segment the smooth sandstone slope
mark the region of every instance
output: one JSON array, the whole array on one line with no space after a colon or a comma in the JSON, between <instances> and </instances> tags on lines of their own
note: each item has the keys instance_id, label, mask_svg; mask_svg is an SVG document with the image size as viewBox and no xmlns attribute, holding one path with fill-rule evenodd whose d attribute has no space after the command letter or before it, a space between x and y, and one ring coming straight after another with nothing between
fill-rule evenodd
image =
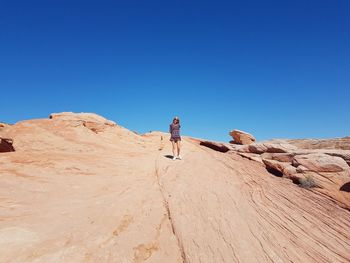
<instances>
[{"instance_id":1,"label":"smooth sandstone slope","mask_svg":"<svg viewBox=\"0 0 350 263\"><path fill-rule=\"evenodd\" d=\"M174 161L169 158L171 151L168 134L156 132L143 135L138 135L98 116L89 114L79 115L66 113L54 116L50 119L33 120L21 122L0 132L0 136L13 138L16 152L0 153L0 262L350 262L350 212L341 208L326 196L301 188L282 178L273 177L260 164L229 153L221 153L202 146L195 140L188 138L183 139L183 161Z\"/></svg>"},{"instance_id":2,"label":"smooth sandstone slope","mask_svg":"<svg viewBox=\"0 0 350 263\"><path fill-rule=\"evenodd\" d=\"M156 262L181 262L181 256L167 214L154 172L154 162L157 151L153 143L121 127L107 125L102 133L96 133L85 126L86 123L94 124L92 116L80 116L82 120L66 118L27 121L16 124L6 135L14 139L15 152L0 155L0 245L0 262L142 262L150 257ZM97 121L96 126L101 128L101 121Z\"/></svg>"}]
</instances>

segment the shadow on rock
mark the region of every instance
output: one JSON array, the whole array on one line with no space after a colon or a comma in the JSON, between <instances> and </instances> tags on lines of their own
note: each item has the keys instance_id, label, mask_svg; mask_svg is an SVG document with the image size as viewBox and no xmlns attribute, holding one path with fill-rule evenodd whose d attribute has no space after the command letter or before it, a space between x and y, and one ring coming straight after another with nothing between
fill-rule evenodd
<instances>
[{"instance_id":1,"label":"shadow on rock","mask_svg":"<svg viewBox=\"0 0 350 263\"><path fill-rule=\"evenodd\" d=\"M341 186L339 190L341 191L350 192L350 182L345 183L343 186Z\"/></svg>"}]
</instances>

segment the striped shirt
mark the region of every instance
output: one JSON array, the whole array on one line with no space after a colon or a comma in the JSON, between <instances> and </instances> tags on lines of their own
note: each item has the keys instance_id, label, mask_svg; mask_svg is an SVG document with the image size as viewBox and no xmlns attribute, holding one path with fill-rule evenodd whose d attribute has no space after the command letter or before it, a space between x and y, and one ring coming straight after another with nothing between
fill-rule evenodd
<instances>
[{"instance_id":1,"label":"striped shirt","mask_svg":"<svg viewBox=\"0 0 350 263\"><path fill-rule=\"evenodd\" d=\"M169 131L171 135L171 138L180 138L180 127L182 127L178 124L170 124Z\"/></svg>"}]
</instances>

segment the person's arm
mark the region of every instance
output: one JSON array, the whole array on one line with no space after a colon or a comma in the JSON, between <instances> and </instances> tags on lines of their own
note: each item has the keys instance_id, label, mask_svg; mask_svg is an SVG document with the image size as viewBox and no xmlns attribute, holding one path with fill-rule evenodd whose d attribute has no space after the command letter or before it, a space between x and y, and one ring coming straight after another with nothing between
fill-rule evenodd
<instances>
[{"instance_id":1,"label":"person's arm","mask_svg":"<svg viewBox=\"0 0 350 263\"><path fill-rule=\"evenodd\" d=\"M169 128L169 132L171 135L172 131L172 125L170 125Z\"/></svg>"}]
</instances>

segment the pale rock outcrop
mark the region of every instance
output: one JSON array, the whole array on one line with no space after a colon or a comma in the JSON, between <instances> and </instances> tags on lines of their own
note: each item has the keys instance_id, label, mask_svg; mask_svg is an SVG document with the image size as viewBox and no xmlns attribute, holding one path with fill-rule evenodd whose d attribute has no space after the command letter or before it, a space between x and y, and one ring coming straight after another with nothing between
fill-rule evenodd
<instances>
[{"instance_id":1,"label":"pale rock outcrop","mask_svg":"<svg viewBox=\"0 0 350 263\"><path fill-rule=\"evenodd\" d=\"M275 160L281 162L285 162L292 163L293 159L296 154L294 153L270 153L266 152L261 155L261 157L264 159L268 159Z\"/></svg>"},{"instance_id":2,"label":"pale rock outcrop","mask_svg":"<svg viewBox=\"0 0 350 263\"><path fill-rule=\"evenodd\" d=\"M320 153L319 154L315 153L317 154L300 155L296 155L293 159L293 165L297 167L301 165L311 171L320 172L341 172L347 170L349 170L350 168L347 164L342 158L335 156L331 156L326 154Z\"/></svg>"},{"instance_id":3,"label":"pale rock outcrop","mask_svg":"<svg viewBox=\"0 0 350 263\"><path fill-rule=\"evenodd\" d=\"M350 166L350 150L337 150L335 151L326 151L323 153L327 154L331 156L335 156L340 157L345 160L348 165Z\"/></svg>"},{"instance_id":4,"label":"pale rock outcrop","mask_svg":"<svg viewBox=\"0 0 350 263\"><path fill-rule=\"evenodd\" d=\"M319 154L327 154L327 155L340 157L346 161L349 166L350 166L350 150L332 149L301 149L297 148L299 149L292 149L286 153L285 154L281 153L263 153L263 155L268 156L267 158L273 159L280 158L285 159L283 158L288 158L293 157L297 155ZM285 161L287 160L282 160Z\"/></svg>"},{"instance_id":5,"label":"pale rock outcrop","mask_svg":"<svg viewBox=\"0 0 350 263\"><path fill-rule=\"evenodd\" d=\"M267 152L268 153L287 153L289 152L297 149L297 147L287 143L280 143L276 142L274 143L264 142L260 142L262 143L258 143L250 144L248 148L251 153L255 153L260 154Z\"/></svg>"},{"instance_id":6,"label":"pale rock outcrop","mask_svg":"<svg viewBox=\"0 0 350 263\"><path fill-rule=\"evenodd\" d=\"M245 145L248 144L254 143L256 140L253 135L250 134L246 132L240 130L234 129L236 130L232 130L229 134L232 136L233 140L232 143L241 144Z\"/></svg>"}]
</instances>

